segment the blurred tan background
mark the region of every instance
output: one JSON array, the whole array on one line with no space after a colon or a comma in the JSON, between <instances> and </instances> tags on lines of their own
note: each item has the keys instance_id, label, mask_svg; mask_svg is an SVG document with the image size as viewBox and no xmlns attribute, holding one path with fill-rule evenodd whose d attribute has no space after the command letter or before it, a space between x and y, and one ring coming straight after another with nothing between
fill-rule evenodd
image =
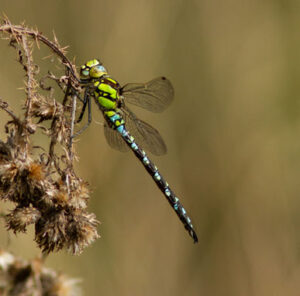
<instances>
[{"instance_id":1,"label":"blurred tan background","mask_svg":"<svg viewBox=\"0 0 300 296\"><path fill-rule=\"evenodd\" d=\"M12 1L0 0L0 8L16 25L24 20L51 38L53 29L61 44L70 46L68 58L76 57L77 66L96 56L102 60L112 76L122 83L147 81L159 75L165 75L173 82L176 94L174 102L164 114L152 114L134 107L137 115L159 129L169 147L168 156L152 158L177 194L192 218L199 237L199 244L194 244L154 183L132 153L123 154L112 150L105 141L101 125L102 119L94 105L93 124L81 137L77 145L80 161L77 165L79 175L89 181L93 192L90 207L102 223L99 227L101 237L79 257L62 252L50 256L46 265L83 280L82 285L85 295L218 295L300 295L300 54L300 2L295 0L214 1L210 0L187 1L182 0L82 1ZM5 41L0 42L0 96L14 106L20 106L17 98L22 99L22 78L14 54ZM28 259L39 253L30 235L12 235L8 249ZM1 223L0 246L6 248L8 238ZM0 115L0 137L4 137L3 125L7 119Z\"/></svg>"}]
</instances>

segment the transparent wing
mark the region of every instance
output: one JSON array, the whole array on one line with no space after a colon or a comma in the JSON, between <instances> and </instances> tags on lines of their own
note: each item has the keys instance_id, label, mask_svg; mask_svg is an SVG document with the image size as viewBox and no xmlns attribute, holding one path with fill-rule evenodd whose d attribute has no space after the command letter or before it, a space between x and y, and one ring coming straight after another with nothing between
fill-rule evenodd
<instances>
[{"instance_id":1,"label":"transparent wing","mask_svg":"<svg viewBox=\"0 0 300 296\"><path fill-rule=\"evenodd\" d=\"M173 87L171 83L167 78L163 77L158 77L146 83L131 83L127 84L120 89L120 94L124 97L125 101L132 104L143 108L153 112L161 112L167 108L173 100L174 96L174 91Z\"/></svg>"},{"instance_id":2,"label":"transparent wing","mask_svg":"<svg viewBox=\"0 0 300 296\"><path fill-rule=\"evenodd\" d=\"M126 128L132 135L136 140L137 144L144 149L149 151L155 155L161 155L166 154L167 150L166 144L157 130L153 127L147 123L137 118L135 115L128 107L124 106L122 109L124 115L125 125Z\"/></svg>"},{"instance_id":3,"label":"transparent wing","mask_svg":"<svg viewBox=\"0 0 300 296\"><path fill-rule=\"evenodd\" d=\"M111 128L105 123L104 126L104 134L109 145L114 149L118 150L122 152L125 152L129 150L129 148L125 142L122 138L120 134L115 130Z\"/></svg>"}]
</instances>

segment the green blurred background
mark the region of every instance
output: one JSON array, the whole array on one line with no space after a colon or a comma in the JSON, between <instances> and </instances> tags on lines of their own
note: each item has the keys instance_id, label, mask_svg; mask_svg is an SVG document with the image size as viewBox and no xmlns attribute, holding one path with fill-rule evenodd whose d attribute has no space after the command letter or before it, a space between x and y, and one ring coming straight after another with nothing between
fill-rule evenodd
<instances>
[{"instance_id":1,"label":"green blurred background","mask_svg":"<svg viewBox=\"0 0 300 296\"><path fill-rule=\"evenodd\" d=\"M138 116L159 129L170 149L166 157L152 157L191 215L199 237L199 243L194 245L161 193L132 153L123 154L112 150L105 141L101 125L103 119L94 107L92 126L81 136L76 148L81 160L77 164L77 173L91 184L92 196L89 209L94 212L102 223L99 227L101 238L79 256L73 256L64 252L50 255L46 265L83 280L82 285L85 295L266 295L299 295L300 287L300 96L300 2L291 0L230 0L220 1L206 0L190 1L178 0L52 1L12 1L0 0L0 8L15 25L24 20L51 38L53 29L61 44L70 46L68 58L76 57L77 66L94 57L101 58L111 75L122 83L147 81L159 75L166 75L174 84L176 96L174 102L164 114L152 114L140 109L134 109ZM24 97L21 91L23 77L19 66L15 61L15 52L7 46L7 42L0 41L0 96L16 108ZM8 237L1 223L1 246L25 258L31 258L38 253L32 234L12 236L7 248ZM3 126L7 119L1 112L0 135L4 137Z\"/></svg>"}]
</instances>

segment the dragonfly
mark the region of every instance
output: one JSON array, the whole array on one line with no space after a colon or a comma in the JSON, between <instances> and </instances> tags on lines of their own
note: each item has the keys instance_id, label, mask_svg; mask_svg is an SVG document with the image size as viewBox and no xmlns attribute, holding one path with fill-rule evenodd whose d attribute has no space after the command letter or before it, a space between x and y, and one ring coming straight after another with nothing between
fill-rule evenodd
<instances>
[{"instance_id":1,"label":"dragonfly","mask_svg":"<svg viewBox=\"0 0 300 296\"><path fill-rule=\"evenodd\" d=\"M158 77L146 83L129 83L121 87L120 84L109 75L106 69L98 59L92 59L80 67L80 82L85 89L84 96L82 100L83 104L77 123L81 121L88 106L88 119L87 124L75 135L77 135L87 128L91 122L91 101L93 98L99 108L102 112L105 120L104 127L104 135L109 145L113 148L123 152L131 150L139 160L153 179L158 187L162 192L173 209L196 244L198 239L190 218L174 192L161 174L156 166L147 155L145 149L155 155L164 155L167 151L167 147L158 131L153 127L147 123L141 120L127 107L127 102L153 112L160 112L166 109L170 104L174 97L174 90L170 81L164 77Z\"/></svg>"}]
</instances>

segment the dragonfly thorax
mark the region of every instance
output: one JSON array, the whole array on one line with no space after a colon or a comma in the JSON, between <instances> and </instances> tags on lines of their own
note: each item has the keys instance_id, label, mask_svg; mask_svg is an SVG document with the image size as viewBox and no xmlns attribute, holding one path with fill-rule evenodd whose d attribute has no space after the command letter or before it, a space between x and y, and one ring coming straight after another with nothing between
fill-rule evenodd
<instances>
[{"instance_id":1,"label":"dragonfly thorax","mask_svg":"<svg viewBox=\"0 0 300 296\"><path fill-rule=\"evenodd\" d=\"M121 103L121 99L119 93L119 89L120 87L118 82L113 79L109 77L104 77L94 82L94 96L97 103L101 110L105 111L108 110L115 110L119 107Z\"/></svg>"}]
</instances>

